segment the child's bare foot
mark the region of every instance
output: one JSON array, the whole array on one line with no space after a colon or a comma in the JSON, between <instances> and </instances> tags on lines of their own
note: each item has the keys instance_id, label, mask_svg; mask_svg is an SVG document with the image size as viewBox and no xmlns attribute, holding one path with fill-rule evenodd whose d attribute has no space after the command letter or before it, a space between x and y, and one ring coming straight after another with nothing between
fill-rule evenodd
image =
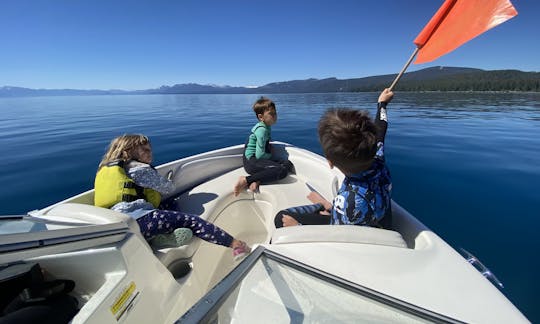
<instances>
[{"instance_id":1,"label":"child's bare foot","mask_svg":"<svg viewBox=\"0 0 540 324\"><path fill-rule=\"evenodd\" d=\"M251 248L244 242L233 238L233 242L231 243L231 247L233 250L233 257L235 261L237 261L243 258L248 254L251 252Z\"/></svg>"},{"instance_id":2,"label":"child's bare foot","mask_svg":"<svg viewBox=\"0 0 540 324\"><path fill-rule=\"evenodd\" d=\"M249 190L255 193L259 191L259 186L260 184L257 180L256 182L252 182L249 186Z\"/></svg>"},{"instance_id":3,"label":"child's bare foot","mask_svg":"<svg viewBox=\"0 0 540 324\"><path fill-rule=\"evenodd\" d=\"M238 180L233 189L233 191L235 198L239 194L241 190L243 190L247 188L247 181L245 176L241 176Z\"/></svg>"},{"instance_id":4,"label":"child's bare foot","mask_svg":"<svg viewBox=\"0 0 540 324\"><path fill-rule=\"evenodd\" d=\"M299 222L295 219L292 217L288 215L283 215L282 220L283 226L286 227L291 226L295 226L299 225Z\"/></svg>"}]
</instances>

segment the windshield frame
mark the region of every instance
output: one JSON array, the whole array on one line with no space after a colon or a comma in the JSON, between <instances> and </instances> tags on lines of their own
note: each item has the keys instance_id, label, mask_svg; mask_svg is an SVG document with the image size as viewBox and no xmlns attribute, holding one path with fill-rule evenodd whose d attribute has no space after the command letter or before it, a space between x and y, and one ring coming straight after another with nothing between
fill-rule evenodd
<instances>
[{"instance_id":1,"label":"windshield frame","mask_svg":"<svg viewBox=\"0 0 540 324\"><path fill-rule=\"evenodd\" d=\"M290 267L324 281L331 285L343 288L353 293L403 312L434 323L463 323L463 322L404 301L363 286L338 277L287 257L268 249L263 246L259 246L231 272L223 280L219 282L204 296L174 323L204 323L213 322L214 316L229 296L258 261L264 257Z\"/></svg>"}]
</instances>

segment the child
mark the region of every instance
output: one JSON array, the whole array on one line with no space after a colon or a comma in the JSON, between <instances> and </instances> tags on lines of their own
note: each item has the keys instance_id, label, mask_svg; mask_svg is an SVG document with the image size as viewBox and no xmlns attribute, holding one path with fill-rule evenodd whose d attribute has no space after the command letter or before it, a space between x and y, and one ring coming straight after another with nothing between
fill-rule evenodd
<instances>
[{"instance_id":1,"label":"child","mask_svg":"<svg viewBox=\"0 0 540 324\"><path fill-rule=\"evenodd\" d=\"M244 151L243 160L244 169L251 176L241 176L238 180L233 189L234 196L237 196L241 190L248 188L255 193L258 189L260 183L269 182L283 179L293 168L292 164L289 160L280 161L273 159L271 146L270 142L271 138L271 126L277 122L277 114L274 102L267 98L262 97L253 104L253 109L259 122L251 129L251 133L247 139Z\"/></svg>"},{"instance_id":2,"label":"child","mask_svg":"<svg viewBox=\"0 0 540 324\"><path fill-rule=\"evenodd\" d=\"M161 201L161 195L172 192L174 187L172 182L159 174L150 164L152 160L152 152L149 139L143 135L122 135L112 140L99 166L95 181L95 205L128 214L136 220L144 237L149 240L160 234L170 233L179 228L190 228L194 235L208 242L232 248L233 257L238 260L249 253L250 249L245 242L236 239L218 227L202 219L196 215L186 214L178 211L157 209Z\"/></svg>"},{"instance_id":3,"label":"child","mask_svg":"<svg viewBox=\"0 0 540 324\"><path fill-rule=\"evenodd\" d=\"M379 95L377 114L374 121L370 120L367 112L349 109L330 109L320 119L318 128L319 138L323 151L331 168L335 166L345 174L345 179L332 204L313 191L307 198L316 205L296 207L280 211L276 216L275 221L276 227L289 226L304 224L344 224L391 228L391 181L390 174L385 162L384 153L384 142L387 126L386 106L393 99L393 92L386 89Z\"/></svg>"}]
</instances>

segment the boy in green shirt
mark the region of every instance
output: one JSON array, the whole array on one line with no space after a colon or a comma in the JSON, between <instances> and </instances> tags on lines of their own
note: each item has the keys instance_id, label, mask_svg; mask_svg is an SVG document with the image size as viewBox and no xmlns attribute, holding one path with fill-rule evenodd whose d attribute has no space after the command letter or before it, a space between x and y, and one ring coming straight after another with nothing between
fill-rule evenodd
<instances>
[{"instance_id":1,"label":"boy in green shirt","mask_svg":"<svg viewBox=\"0 0 540 324\"><path fill-rule=\"evenodd\" d=\"M259 122L254 125L246 142L243 158L243 162L244 168L249 175L240 177L234 187L233 192L236 197L241 190L248 188L254 192L258 190L260 183L275 181L284 178L292 170L293 166L291 162L287 160L280 161L272 159L272 150L270 142L271 138L271 126L277 122L277 114L275 105L273 101L264 97L260 97L253 106L253 109Z\"/></svg>"}]
</instances>

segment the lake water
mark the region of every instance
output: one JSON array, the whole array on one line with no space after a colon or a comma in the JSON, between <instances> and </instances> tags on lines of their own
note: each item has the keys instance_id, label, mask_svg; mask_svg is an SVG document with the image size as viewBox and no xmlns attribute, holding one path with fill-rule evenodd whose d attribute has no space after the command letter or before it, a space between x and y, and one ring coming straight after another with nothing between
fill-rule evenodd
<instances>
[{"instance_id":1,"label":"lake water","mask_svg":"<svg viewBox=\"0 0 540 324\"><path fill-rule=\"evenodd\" d=\"M386 152L393 178L394 199L449 243L456 249L463 247L481 259L505 285L503 292L532 322L540 322L536 293L540 284L536 273L540 266L538 251L540 240L535 226L540 226L540 196L538 186L540 182L540 94L466 93L398 93L388 110L389 119ZM92 188L95 171L107 144L113 137L125 133L143 133L151 137L156 165L182 157L243 142L256 119L250 107L258 95L134 95L125 96L38 97L32 98L0 98L0 142L3 156L0 160L0 214L18 214L43 207ZM273 128L273 138L321 153L316 134L317 121L325 109L338 106L343 107L366 108L373 114L378 93L347 93L343 94L270 94L278 109L278 122Z\"/></svg>"}]
</instances>

